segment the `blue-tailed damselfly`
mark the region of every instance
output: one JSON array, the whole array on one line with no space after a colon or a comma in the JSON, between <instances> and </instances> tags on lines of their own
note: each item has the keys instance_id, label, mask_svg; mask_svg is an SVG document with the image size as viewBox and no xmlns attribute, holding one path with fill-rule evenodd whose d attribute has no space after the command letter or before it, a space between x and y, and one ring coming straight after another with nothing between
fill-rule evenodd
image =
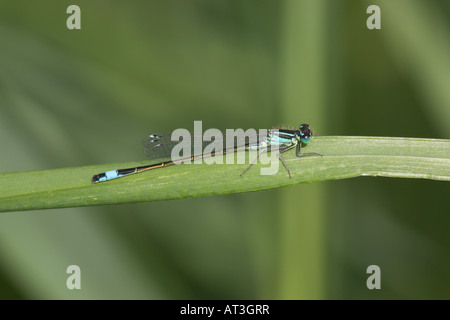
<instances>
[{"instance_id":1,"label":"blue-tailed damselfly","mask_svg":"<svg viewBox=\"0 0 450 320\"><path fill-rule=\"evenodd\" d=\"M207 157L243 150L257 150L259 151L256 157L250 164L246 170L241 173L241 176L247 172L257 160L263 152L268 152L275 148L278 152L278 154L291 179L291 173L281 153L296 147L296 155L299 157L309 155L321 155L317 153L301 153L302 144L305 145L313 138L313 132L308 124L301 124L298 130L282 129L268 129L267 134L256 142L249 142L240 146L235 146L232 148L210 153L206 155ZM169 160L155 164L131 168L107 171L93 176L91 181L94 183L112 180L121 177L154 169L165 167L187 161L192 161L205 158L205 155L201 154L185 158L174 160ZM166 157L170 156L171 148L167 145L173 145L173 141L170 140L170 135L151 134L144 141L146 153L151 158Z\"/></svg>"}]
</instances>

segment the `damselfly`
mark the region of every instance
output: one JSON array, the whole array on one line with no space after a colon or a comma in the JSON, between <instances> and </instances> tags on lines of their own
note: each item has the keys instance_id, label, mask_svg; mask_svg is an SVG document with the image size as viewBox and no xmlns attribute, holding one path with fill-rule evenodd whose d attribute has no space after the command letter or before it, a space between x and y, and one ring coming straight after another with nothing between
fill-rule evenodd
<instances>
[{"instance_id":1,"label":"damselfly","mask_svg":"<svg viewBox=\"0 0 450 320\"><path fill-rule=\"evenodd\" d=\"M301 124L298 130L280 129L268 129L266 135L262 137L256 142L249 142L239 146L210 153L206 155L207 157L244 150L254 150L259 152L256 157L250 164L246 170L241 173L241 176L249 170L261 155L264 152L277 151L278 155L291 178L291 173L281 153L296 147L296 154L298 157L310 155L314 155L323 156L317 153L301 153L302 145L306 145L313 137L313 133L308 124ZM155 164L131 168L107 171L93 176L91 181L94 183L112 180L121 177L153 169L160 168L188 161L192 161L205 158L205 154L198 154L190 157L166 161ZM170 157L172 148L174 144L169 135L151 134L144 141L145 151L150 158L165 158Z\"/></svg>"}]
</instances>

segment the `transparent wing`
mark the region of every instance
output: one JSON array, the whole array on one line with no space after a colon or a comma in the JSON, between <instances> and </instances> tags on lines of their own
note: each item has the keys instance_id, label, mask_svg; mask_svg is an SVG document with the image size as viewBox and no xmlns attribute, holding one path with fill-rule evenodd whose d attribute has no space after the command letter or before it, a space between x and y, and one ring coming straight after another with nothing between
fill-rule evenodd
<instances>
[{"instance_id":1,"label":"transparent wing","mask_svg":"<svg viewBox=\"0 0 450 320\"><path fill-rule=\"evenodd\" d=\"M151 159L170 158L172 149L176 144L178 142L171 142L171 133L163 134L151 134L143 139L142 143L144 150L145 155Z\"/></svg>"},{"instance_id":2,"label":"transparent wing","mask_svg":"<svg viewBox=\"0 0 450 320\"><path fill-rule=\"evenodd\" d=\"M177 140L173 141L171 139L171 133L159 133L157 134L152 134L143 139L142 144L143 144L144 152L147 157L151 159L170 159L171 157L172 149L181 142ZM194 144L195 138L202 142L202 150L212 142L208 141L202 141L202 136L198 137L191 135L191 155L195 155ZM219 139L218 143L221 143L223 139Z\"/></svg>"},{"instance_id":3,"label":"transparent wing","mask_svg":"<svg viewBox=\"0 0 450 320\"><path fill-rule=\"evenodd\" d=\"M157 133L155 134L151 134L142 140L145 155L151 159L158 159L171 158L172 149L181 141L171 141L171 133ZM220 143L222 150L227 148L225 132L219 136L215 136L211 141L203 141L203 137L191 135L191 155L195 155L194 145L194 141L201 141L202 145L202 151L209 145L214 142L218 146ZM267 136L267 133L259 133L254 136L246 137L239 143L237 139L230 137L233 141L233 147L239 147L251 145L258 145L260 141L264 140Z\"/></svg>"}]
</instances>

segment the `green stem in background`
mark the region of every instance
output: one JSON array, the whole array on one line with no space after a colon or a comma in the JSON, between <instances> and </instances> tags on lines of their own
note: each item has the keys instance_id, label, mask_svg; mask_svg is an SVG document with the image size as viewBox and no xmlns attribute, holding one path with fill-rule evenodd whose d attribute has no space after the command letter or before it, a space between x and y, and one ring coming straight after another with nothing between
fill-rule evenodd
<instances>
[{"instance_id":1,"label":"green stem in background","mask_svg":"<svg viewBox=\"0 0 450 320\"><path fill-rule=\"evenodd\" d=\"M302 119L301 121L312 124L315 131L325 133L324 116L326 112L328 92L326 75L327 55L326 45L328 45L326 28L327 22L327 3L323 0L310 1L288 0L284 2L282 56L282 70L280 79L281 89L281 101L276 113L282 117L282 123L294 119ZM306 187L291 188L279 193L277 218L280 220L275 297L279 299L317 299L324 298L324 249L323 242L326 226L323 222L326 211L325 205L320 199L326 199L326 187L322 183Z\"/></svg>"},{"instance_id":2,"label":"green stem in background","mask_svg":"<svg viewBox=\"0 0 450 320\"><path fill-rule=\"evenodd\" d=\"M392 52L392 56L396 59L397 66L403 68L411 82L415 84L415 88L421 99L425 99L426 108L422 111L429 116L434 126L445 136L450 135L450 127L448 123L450 116L450 97L448 86L450 79L450 44L446 24L448 19L443 10L439 11L439 6L429 5L430 3L423 1L388 1L382 3L385 25L390 32L383 33L384 38L390 44L386 47Z\"/></svg>"},{"instance_id":3,"label":"green stem in background","mask_svg":"<svg viewBox=\"0 0 450 320\"><path fill-rule=\"evenodd\" d=\"M317 137L310 142L304 151L321 153L323 157L314 156L297 158L294 151L285 153L284 157L291 171L292 179L289 178L281 163L277 175L260 175L261 164L256 165L241 178L240 174L248 165L216 165L179 165L153 170L107 182L92 184L91 177L95 174L108 170L130 167L147 163L138 162L36 171L5 173L0 174L0 211L13 211L97 205L134 203L256 191L277 188L307 182L321 181L348 178L360 176L377 176L432 179L450 181L450 140L407 138L355 137L333 137Z\"/></svg>"}]
</instances>

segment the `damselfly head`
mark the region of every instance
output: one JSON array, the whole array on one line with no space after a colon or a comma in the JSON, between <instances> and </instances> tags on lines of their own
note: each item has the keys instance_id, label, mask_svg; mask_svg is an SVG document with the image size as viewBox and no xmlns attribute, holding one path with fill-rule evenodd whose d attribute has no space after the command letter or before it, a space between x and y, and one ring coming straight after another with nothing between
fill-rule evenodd
<instances>
[{"instance_id":1,"label":"damselfly head","mask_svg":"<svg viewBox=\"0 0 450 320\"><path fill-rule=\"evenodd\" d=\"M313 135L312 129L310 128L308 124L303 124L299 126L300 136L301 142L302 142L306 144L312 139Z\"/></svg>"}]
</instances>

